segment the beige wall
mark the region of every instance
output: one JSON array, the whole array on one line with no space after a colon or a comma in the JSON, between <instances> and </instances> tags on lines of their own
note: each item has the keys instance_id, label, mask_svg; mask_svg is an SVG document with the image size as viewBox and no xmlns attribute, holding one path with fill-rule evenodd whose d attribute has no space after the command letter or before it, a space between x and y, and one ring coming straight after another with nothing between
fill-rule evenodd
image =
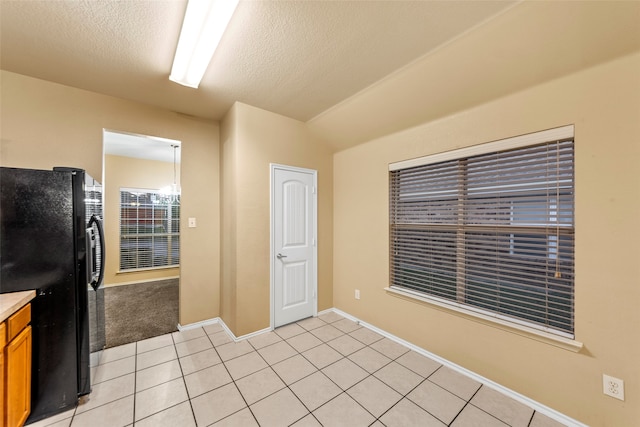
<instances>
[{"instance_id":1,"label":"beige wall","mask_svg":"<svg viewBox=\"0 0 640 427\"><path fill-rule=\"evenodd\" d=\"M239 172L237 153L238 140L237 123L237 111L240 105L235 103L223 119L221 125L222 174L222 219L221 242L222 249L221 262L221 299L220 316L232 331L237 331L236 320L237 316L236 303L237 299L236 284L237 232L236 209L237 205L236 176Z\"/></svg>"},{"instance_id":2,"label":"beige wall","mask_svg":"<svg viewBox=\"0 0 640 427\"><path fill-rule=\"evenodd\" d=\"M93 176L102 177L102 138L103 128L137 134L159 136L182 141L181 152L182 211L181 228L182 255L180 293L180 324L187 324L219 316L220 241L219 188L219 129L217 123L203 121L145 105L40 80L4 71L0 71L0 120L1 126L0 165L4 166L49 169L54 166L72 166L86 169ZM187 217L197 217L198 228L187 228Z\"/></svg>"},{"instance_id":3,"label":"beige wall","mask_svg":"<svg viewBox=\"0 0 640 427\"><path fill-rule=\"evenodd\" d=\"M337 153L334 158L334 302L337 307L432 352L590 425L597 426L632 426L640 421L640 309L640 248L640 174L640 54L636 53L597 67L535 87L484 105ZM390 295L383 290L388 284L388 163L560 126L575 124L576 174L576 267L575 326L576 340L584 343L583 351L576 353L466 319L462 316ZM602 373L624 379L626 399L623 403L602 394ZM361 289L361 300L354 300L354 288Z\"/></svg>"},{"instance_id":4,"label":"beige wall","mask_svg":"<svg viewBox=\"0 0 640 427\"><path fill-rule=\"evenodd\" d=\"M105 276L104 280L105 286L117 284L158 280L180 276L179 268L170 268L118 273L120 261L120 188L148 189L155 190L171 185L173 181L173 163L112 155L104 155L104 180L103 184L104 198L104 224L106 245L109 249L109 255L106 259Z\"/></svg>"},{"instance_id":5,"label":"beige wall","mask_svg":"<svg viewBox=\"0 0 640 427\"><path fill-rule=\"evenodd\" d=\"M223 230L223 302L222 317L236 335L244 335L270 326L270 162L318 170L318 310L333 307L332 284L332 195L333 183L332 154L325 144L311 136L304 123L237 102L222 123L223 159Z\"/></svg>"}]
</instances>

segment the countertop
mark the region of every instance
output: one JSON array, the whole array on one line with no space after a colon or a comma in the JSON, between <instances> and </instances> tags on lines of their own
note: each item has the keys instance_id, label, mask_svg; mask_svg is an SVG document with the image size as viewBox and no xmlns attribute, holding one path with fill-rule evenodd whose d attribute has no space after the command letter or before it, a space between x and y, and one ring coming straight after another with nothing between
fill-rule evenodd
<instances>
[{"instance_id":1,"label":"countertop","mask_svg":"<svg viewBox=\"0 0 640 427\"><path fill-rule=\"evenodd\" d=\"M0 322L5 320L34 298L36 297L36 293L33 289L29 291L24 291L0 294Z\"/></svg>"}]
</instances>

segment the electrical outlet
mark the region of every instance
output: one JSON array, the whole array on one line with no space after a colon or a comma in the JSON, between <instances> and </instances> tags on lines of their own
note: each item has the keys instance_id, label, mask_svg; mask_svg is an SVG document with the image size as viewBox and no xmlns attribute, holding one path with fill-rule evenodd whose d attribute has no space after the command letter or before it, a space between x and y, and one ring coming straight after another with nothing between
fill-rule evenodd
<instances>
[{"instance_id":1,"label":"electrical outlet","mask_svg":"<svg viewBox=\"0 0 640 427\"><path fill-rule=\"evenodd\" d=\"M360 290L356 289L355 292L355 299L359 300L360 298Z\"/></svg>"},{"instance_id":2,"label":"electrical outlet","mask_svg":"<svg viewBox=\"0 0 640 427\"><path fill-rule=\"evenodd\" d=\"M624 401L624 384L623 380L603 374L603 392L604 394L615 398Z\"/></svg>"}]
</instances>

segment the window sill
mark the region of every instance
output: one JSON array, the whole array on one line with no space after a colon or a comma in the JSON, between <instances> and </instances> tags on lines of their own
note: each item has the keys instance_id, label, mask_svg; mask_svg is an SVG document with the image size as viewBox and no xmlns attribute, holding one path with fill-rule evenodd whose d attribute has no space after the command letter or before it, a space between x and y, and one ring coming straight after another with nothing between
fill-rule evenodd
<instances>
[{"instance_id":1,"label":"window sill","mask_svg":"<svg viewBox=\"0 0 640 427\"><path fill-rule=\"evenodd\" d=\"M458 315L469 320L493 327L547 344L577 353L581 351L584 344L578 341L513 323L504 320L479 313L475 313L452 305L395 288L387 287L383 289L389 294L403 299L427 304L439 310Z\"/></svg>"},{"instance_id":2,"label":"window sill","mask_svg":"<svg viewBox=\"0 0 640 427\"><path fill-rule=\"evenodd\" d=\"M133 269L121 270L116 271L116 275L132 273L146 272L150 271L161 270L165 270L178 268L181 266L178 264L175 265L167 266L149 267Z\"/></svg>"}]
</instances>

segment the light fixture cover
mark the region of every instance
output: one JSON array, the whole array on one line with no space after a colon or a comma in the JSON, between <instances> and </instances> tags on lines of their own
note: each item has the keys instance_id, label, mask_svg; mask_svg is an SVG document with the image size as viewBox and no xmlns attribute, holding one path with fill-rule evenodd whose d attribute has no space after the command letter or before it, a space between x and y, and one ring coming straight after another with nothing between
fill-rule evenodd
<instances>
[{"instance_id":1,"label":"light fixture cover","mask_svg":"<svg viewBox=\"0 0 640 427\"><path fill-rule=\"evenodd\" d=\"M233 14L240 0L189 0L187 6L180 36L178 43L170 76L170 80L188 87L197 88Z\"/></svg>"}]
</instances>

